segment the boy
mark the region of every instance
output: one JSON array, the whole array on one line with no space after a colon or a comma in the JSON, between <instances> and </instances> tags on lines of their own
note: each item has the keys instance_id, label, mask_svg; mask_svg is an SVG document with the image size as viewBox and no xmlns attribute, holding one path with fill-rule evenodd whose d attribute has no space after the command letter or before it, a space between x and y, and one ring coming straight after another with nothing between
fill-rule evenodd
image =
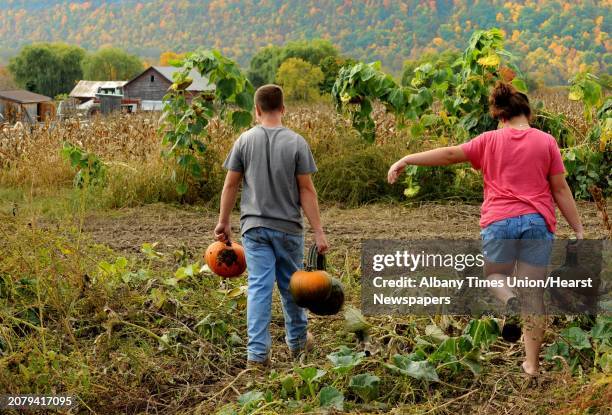
<instances>
[{"instance_id":1,"label":"boy","mask_svg":"<svg viewBox=\"0 0 612 415\"><path fill-rule=\"evenodd\" d=\"M234 205L239 187L242 182L240 229L247 259L248 277L247 306L248 357L247 367L265 368L270 365L271 338L269 331L271 312L272 293L275 278L281 295L286 331L286 341L293 357L297 358L312 347L312 337L307 330L307 317L306 310L296 305L289 291L289 282L292 274L303 265L304 240L301 207L312 227L319 252L324 253L329 247L321 225L317 196L311 177L317 169L309 147L304 138L281 124L285 110L282 89L275 85L264 85L257 90L254 97L258 125L242 134L235 143L224 164L224 168L228 170L221 197L219 221L214 231L216 240L228 240L231 234L230 213Z\"/></svg>"}]
</instances>

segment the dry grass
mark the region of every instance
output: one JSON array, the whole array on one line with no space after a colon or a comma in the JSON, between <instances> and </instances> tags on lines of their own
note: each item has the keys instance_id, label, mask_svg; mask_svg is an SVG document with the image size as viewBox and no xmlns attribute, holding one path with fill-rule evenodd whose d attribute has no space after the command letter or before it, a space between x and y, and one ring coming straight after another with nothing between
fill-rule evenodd
<instances>
[{"instance_id":1,"label":"dry grass","mask_svg":"<svg viewBox=\"0 0 612 415\"><path fill-rule=\"evenodd\" d=\"M70 121L36 127L32 129L4 130L0 132L0 187L18 187L29 191L35 195L53 193L60 189L70 187L75 173L60 155L62 142L67 141L99 157L107 166L107 183L104 189L97 189L89 203L111 208L133 206L149 203L179 201L177 200L217 202L225 173L220 165L238 134L216 120L211 123L208 137L204 139L208 147L200 161L204 167L204 178L198 183L194 183L186 199L181 199L174 189L171 173L171 163L162 157L157 118L152 113L95 118L85 123ZM346 120L339 116L329 104L322 104L318 107L297 107L289 111L284 123L307 138L322 171L315 178L320 185L322 199L353 205L391 197L401 197L401 186L391 187L385 183L386 170L398 155L406 151L406 132L385 127L392 121L381 114L380 141L375 147L362 142Z\"/></svg>"},{"instance_id":2,"label":"dry grass","mask_svg":"<svg viewBox=\"0 0 612 415\"><path fill-rule=\"evenodd\" d=\"M572 101L568 99L568 92L567 88L561 88L548 88L537 91L529 96L532 102L542 101L546 109L553 113L563 114L566 118L568 122L578 133L582 135L582 138L586 137L588 131L592 126L587 123L583 113L583 104L577 101Z\"/></svg>"}]
</instances>

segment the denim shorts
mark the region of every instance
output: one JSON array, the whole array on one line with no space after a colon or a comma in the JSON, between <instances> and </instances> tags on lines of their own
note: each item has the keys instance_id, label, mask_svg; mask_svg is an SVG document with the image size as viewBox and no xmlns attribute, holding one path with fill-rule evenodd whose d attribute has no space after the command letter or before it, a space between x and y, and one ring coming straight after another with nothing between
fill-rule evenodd
<instances>
[{"instance_id":1,"label":"denim shorts","mask_svg":"<svg viewBox=\"0 0 612 415\"><path fill-rule=\"evenodd\" d=\"M506 264L518 261L535 266L543 267L549 264L554 236L547 228L545 220L540 214L534 213L509 218L494 222L482 229L481 233L483 253L487 262Z\"/></svg>"}]
</instances>

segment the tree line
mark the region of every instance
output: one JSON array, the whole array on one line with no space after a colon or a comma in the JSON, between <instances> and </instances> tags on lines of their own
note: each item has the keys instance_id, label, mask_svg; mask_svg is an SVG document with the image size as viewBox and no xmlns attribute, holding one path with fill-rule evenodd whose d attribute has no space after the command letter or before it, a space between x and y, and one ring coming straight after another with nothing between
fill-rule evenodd
<instances>
[{"instance_id":1,"label":"tree line","mask_svg":"<svg viewBox=\"0 0 612 415\"><path fill-rule=\"evenodd\" d=\"M107 80L128 80L140 73L144 68L144 63L139 57L132 55L121 49L109 47L100 49L92 53L87 53L84 49L77 46L60 43L38 43L23 47L19 53L9 61L8 70L15 84L20 87L30 91L53 97L67 93L82 79L98 81Z\"/></svg>"},{"instance_id":2,"label":"tree line","mask_svg":"<svg viewBox=\"0 0 612 415\"><path fill-rule=\"evenodd\" d=\"M91 80L128 80L139 74L149 63L120 49L109 47L90 53L79 47L60 43L39 43L23 47L17 56L12 58L7 68L0 67L0 90L14 83L23 88L52 97L69 92L80 79ZM316 39L288 42L282 46L269 46L259 49L253 56L245 72L250 82L256 87L269 83L276 83L282 85L289 100L310 102L318 100L321 96L330 94L341 67L355 65L358 61L341 53L338 48L328 40ZM459 66L453 64L462 56L459 51L451 49L440 52L425 53L414 59L405 60L402 72L397 81L404 86L410 86L418 68L424 64L430 64L434 70L445 69L458 72ZM170 51L162 52L156 62L163 66L177 65L189 54ZM530 72L524 72L523 77L531 91L540 85ZM610 76L604 72L601 76L602 85L610 88Z\"/></svg>"},{"instance_id":3,"label":"tree line","mask_svg":"<svg viewBox=\"0 0 612 415\"><path fill-rule=\"evenodd\" d=\"M321 38L328 39L350 57L363 61L380 60L391 73L399 75L405 59L415 59L423 54L462 49L475 30L498 26L505 34L509 50L517 56L522 70L547 85L560 85L588 65L592 72L607 73L612 62L612 41L609 36L612 5L609 1L593 0L572 1L566 0L370 0L361 1L341 0L269 0L261 1L239 0L219 0L204 2L194 0L52 1L4 0L0 9L0 57L12 56L25 43L33 41L62 41L92 50L111 44L148 59L156 59L163 50L186 52L200 48L215 49L246 67L257 50L270 44L282 45L291 40Z\"/></svg>"}]
</instances>

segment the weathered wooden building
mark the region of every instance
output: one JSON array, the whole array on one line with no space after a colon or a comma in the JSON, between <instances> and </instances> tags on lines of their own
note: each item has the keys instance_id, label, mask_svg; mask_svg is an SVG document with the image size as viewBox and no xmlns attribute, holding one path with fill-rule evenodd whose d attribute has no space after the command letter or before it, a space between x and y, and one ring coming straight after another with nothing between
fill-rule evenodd
<instances>
[{"instance_id":1,"label":"weathered wooden building","mask_svg":"<svg viewBox=\"0 0 612 415\"><path fill-rule=\"evenodd\" d=\"M55 115L55 107L52 98L25 90L13 90L9 91L0 91L0 113L5 122L13 123L17 121L31 123L52 119Z\"/></svg>"},{"instance_id":2,"label":"weathered wooden building","mask_svg":"<svg viewBox=\"0 0 612 415\"><path fill-rule=\"evenodd\" d=\"M125 98L141 100L141 108L144 110L160 110L162 105L162 101L173 81L173 74L183 69L170 66L151 66L142 73L126 83L123 88ZM193 95L204 92L213 91L215 87L209 83L208 79L201 76L197 70L193 69L188 76L194 81L187 89L187 93Z\"/></svg>"},{"instance_id":3,"label":"weathered wooden building","mask_svg":"<svg viewBox=\"0 0 612 415\"><path fill-rule=\"evenodd\" d=\"M128 81L94 81L80 80L70 93L69 97L77 100L79 104L83 103L90 100L95 99L97 94L108 94L123 95L123 87Z\"/></svg>"}]
</instances>

